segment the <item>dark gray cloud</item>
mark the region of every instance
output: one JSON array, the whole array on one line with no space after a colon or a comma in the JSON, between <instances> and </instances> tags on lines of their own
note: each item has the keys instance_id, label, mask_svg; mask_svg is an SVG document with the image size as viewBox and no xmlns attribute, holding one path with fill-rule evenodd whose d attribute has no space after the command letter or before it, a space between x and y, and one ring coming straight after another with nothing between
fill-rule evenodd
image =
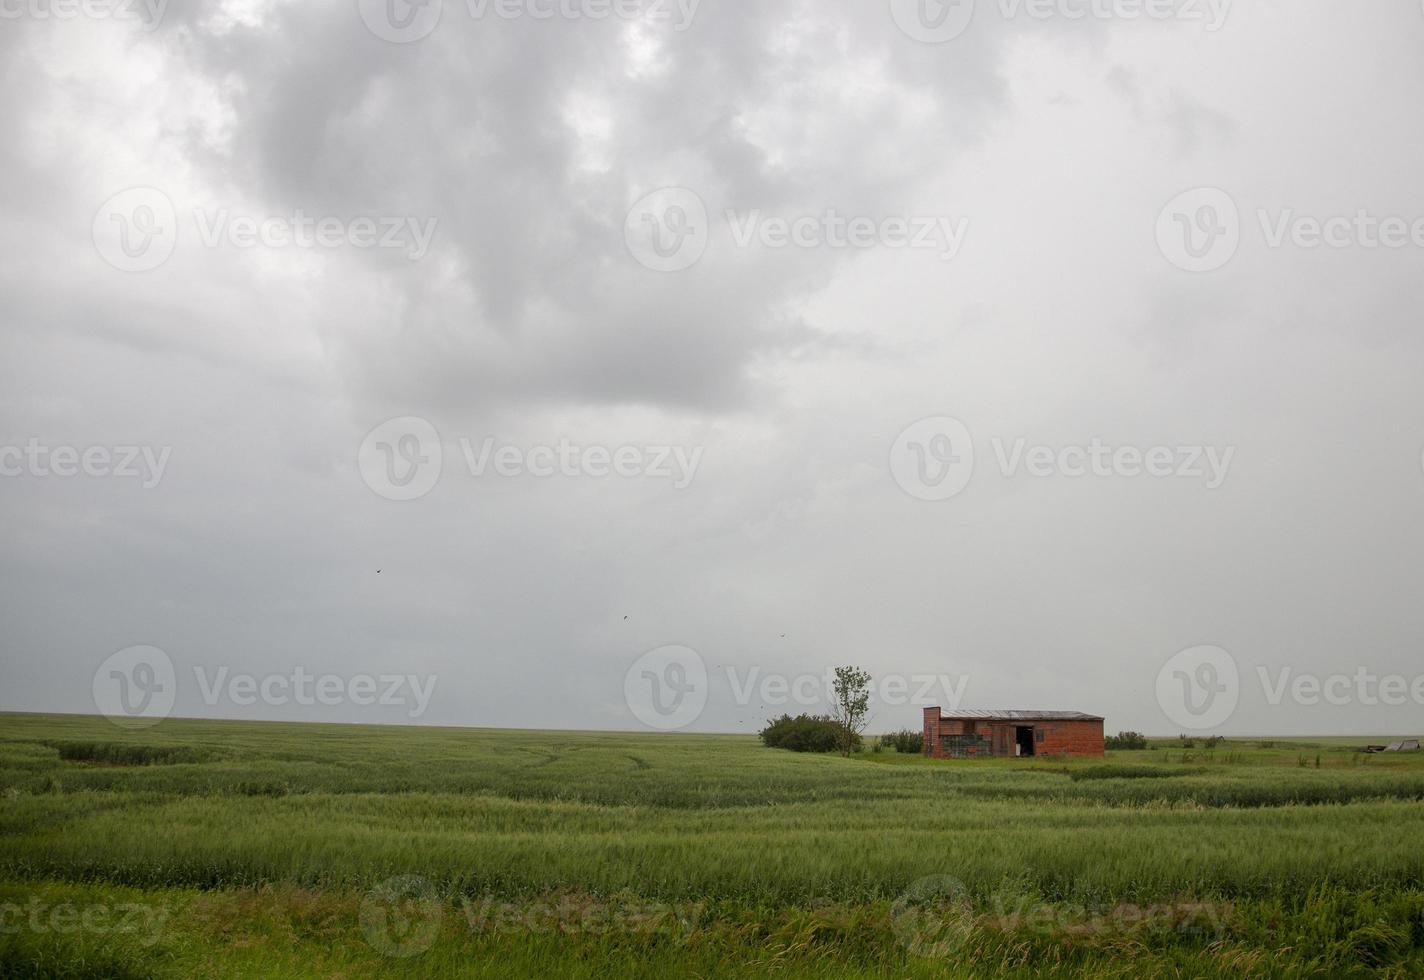
<instances>
[{"instance_id":1,"label":"dark gray cloud","mask_svg":"<svg viewBox=\"0 0 1424 980\"><path fill-rule=\"evenodd\" d=\"M1420 545L1424 543L1424 436L1417 425L1421 248L1271 246L1268 227L1288 216L1424 217L1418 175L1424 15L1412 6L1342 17L1323 2L1232 8L1217 33L1191 23L1007 19L982 0L964 37L937 46L906 37L886 4L702 3L688 31L650 23L473 19L451 2L427 39L394 45L370 33L355 2L173 3L154 32L108 21L9 20L0 34L1 86L0 444L168 450L163 478L0 476L5 545L0 564L0 709L92 710L93 671L114 650L149 642L178 665L180 713L401 722L403 707L204 704L192 671L438 674L427 723L538 725L552 708L574 726L632 727L623 674L643 651L675 642L700 650L713 678L701 729L750 730L771 708L733 695L751 671L795 678L852 660L884 675L967 678L966 705L1095 709L1117 727L1176 731L1153 695L1159 668L1178 650L1212 642L1233 652L1244 682L1230 731L1394 731L1412 710L1268 703L1256 672L1414 671ZM392 249L204 246L203 221L293 215L435 219L435 236L418 262ZM951 262L924 248L737 247L734 223L824 214L967 220L965 242ZM1096 439L1111 446L1234 449L1226 479L1036 476L998 461L1015 446L1086 447ZM490 438L512 447L667 447L700 454L693 478L471 474L464 456ZM633 202L667 185L694 189L709 212L706 251L690 269L660 273L636 261L623 232ZM975 474L954 500L926 503L898 487L891 445L918 418L955 416L973 435ZM162 189L179 221L173 256L149 272L124 272L104 260L92 230L104 201L132 186ZM372 428L408 415L439 430L444 473L430 494L402 504L375 493L357 451ZM1190 274L1154 232L1166 202L1196 187L1221 188L1236 208L1240 247L1218 269ZM876 724L913 724L916 704L883 705Z\"/></svg>"}]
</instances>

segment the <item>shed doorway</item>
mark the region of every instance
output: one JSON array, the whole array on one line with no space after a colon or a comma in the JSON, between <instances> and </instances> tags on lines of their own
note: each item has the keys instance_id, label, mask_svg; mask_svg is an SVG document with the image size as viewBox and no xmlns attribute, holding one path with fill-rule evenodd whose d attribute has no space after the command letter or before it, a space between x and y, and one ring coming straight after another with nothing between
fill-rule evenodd
<instances>
[{"instance_id":1,"label":"shed doorway","mask_svg":"<svg viewBox=\"0 0 1424 980\"><path fill-rule=\"evenodd\" d=\"M1019 757L1030 757L1034 755L1034 730L1032 726L1015 726L1015 755Z\"/></svg>"}]
</instances>

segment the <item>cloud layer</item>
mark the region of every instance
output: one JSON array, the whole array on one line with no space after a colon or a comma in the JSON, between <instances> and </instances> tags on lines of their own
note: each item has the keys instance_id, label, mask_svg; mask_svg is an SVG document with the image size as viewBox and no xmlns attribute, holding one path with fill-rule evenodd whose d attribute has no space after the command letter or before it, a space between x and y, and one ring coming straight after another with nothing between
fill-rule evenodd
<instances>
[{"instance_id":1,"label":"cloud layer","mask_svg":"<svg viewBox=\"0 0 1424 980\"><path fill-rule=\"evenodd\" d=\"M1222 731L1415 733L1419 705L1271 703L1258 675L1418 672L1420 545L1424 544L1420 340L1424 133L1424 14L1415 3L1189 5L1173 17L1126 17L1127 5L977 3L962 35L925 44L900 3L659 4L634 16L562 16L604 7L445 3L426 37L394 44L370 20L422 9L343 2L170 3L155 24L17 6L0 31L0 163L11 178L0 185L0 436L6 557L0 563L0 709L93 711L94 669L117 649L151 643L177 665L179 714L402 722L400 706L206 703L193 673L415 673L440 679L421 722L497 726L637 727L624 676L643 652L674 643L698 651L710 675L707 705L691 729L752 731L779 705L735 694L748 676L819 677L828 664L861 663L878 676L965 678L964 706L1071 708L1106 714L1110 729L1177 730L1155 694L1160 670L1181 649L1219 644L1240 664L1240 704ZM54 448L170 450L160 479L56 470ZM438 479L419 499L393 501L380 480L434 448L444 457ZM164 262L139 272L114 267L158 225L173 233ZM697 250L678 272L649 268L647 233ZM401 417L428 423L433 441L372 443L369 432ZM1093 448L1172 451L1170 474L1121 454L1078 472ZM954 256L901 239L904 230L964 228ZM1191 475L1181 450L1232 454L1220 481ZM434 228L425 250L362 244L388 230ZM960 492L940 501L926 486L970 452ZM470 464L489 439L518 456L505 474ZM875 727L917 724L919 703L880 704ZM662 187L699 212L629 211ZM686 482L653 466L660 450L699 460ZM957 421L952 446L933 426L901 440L918 419ZM1372 244L1360 223L1403 232L1402 245ZM1217 193L1177 212L1168 203L1202 187ZM613 460L625 446L643 454L621 476ZM539 475L562 446L580 461Z\"/></svg>"}]
</instances>

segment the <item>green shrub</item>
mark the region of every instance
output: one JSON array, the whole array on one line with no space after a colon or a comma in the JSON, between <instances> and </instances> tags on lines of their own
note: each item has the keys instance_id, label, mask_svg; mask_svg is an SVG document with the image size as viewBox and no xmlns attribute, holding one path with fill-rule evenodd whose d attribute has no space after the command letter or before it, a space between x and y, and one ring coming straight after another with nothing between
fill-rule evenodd
<instances>
[{"instance_id":1,"label":"green shrub","mask_svg":"<svg viewBox=\"0 0 1424 980\"><path fill-rule=\"evenodd\" d=\"M768 747L781 748L799 752L834 752L840 750L843 728L836 720L828 716L813 716L804 714L793 717L787 713L769 723L760 733L761 741ZM862 738L856 734L853 739L853 750L859 751Z\"/></svg>"},{"instance_id":2,"label":"green shrub","mask_svg":"<svg viewBox=\"0 0 1424 980\"><path fill-rule=\"evenodd\" d=\"M1132 731L1125 731L1113 736L1108 736L1105 740L1105 748L1112 750L1144 750L1148 748L1148 742L1146 737L1140 733Z\"/></svg>"},{"instance_id":3,"label":"green shrub","mask_svg":"<svg viewBox=\"0 0 1424 980\"><path fill-rule=\"evenodd\" d=\"M912 754L920 754L923 749L923 732L915 730L901 730L901 731L889 733L881 737L881 741L887 746L893 748L897 753Z\"/></svg>"},{"instance_id":4,"label":"green shrub","mask_svg":"<svg viewBox=\"0 0 1424 980\"><path fill-rule=\"evenodd\" d=\"M216 753L185 745L159 746L120 742L50 741L42 743L57 751L61 760L121 766L132 766L195 763L205 762L215 757Z\"/></svg>"}]
</instances>

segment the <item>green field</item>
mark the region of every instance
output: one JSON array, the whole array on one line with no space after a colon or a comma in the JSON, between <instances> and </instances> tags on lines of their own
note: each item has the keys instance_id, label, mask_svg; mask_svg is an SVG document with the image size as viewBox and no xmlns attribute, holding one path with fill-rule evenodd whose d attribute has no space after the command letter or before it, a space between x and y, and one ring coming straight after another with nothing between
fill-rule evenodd
<instances>
[{"instance_id":1,"label":"green field","mask_svg":"<svg viewBox=\"0 0 1424 980\"><path fill-rule=\"evenodd\" d=\"M0 976L619 977L629 976L944 977L966 976L1225 977L1424 976L1424 754L1365 755L1355 750L1373 739L1230 741L1209 750L1159 742L1149 751L1110 753L1107 761L939 761L868 751L850 759L766 750L752 738L167 721L152 729L125 732L99 717L0 715Z\"/></svg>"}]
</instances>

